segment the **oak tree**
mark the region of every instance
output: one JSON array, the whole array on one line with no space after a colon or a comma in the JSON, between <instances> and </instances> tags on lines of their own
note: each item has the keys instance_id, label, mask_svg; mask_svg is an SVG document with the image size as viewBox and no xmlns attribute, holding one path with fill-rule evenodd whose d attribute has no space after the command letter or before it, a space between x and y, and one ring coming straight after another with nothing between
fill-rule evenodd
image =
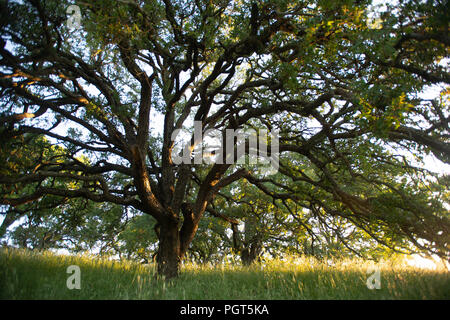
<instances>
[{"instance_id":1,"label":"oak tree","mask_svg":"<svg viewBox=\"0 0 450 320\"><path fill-rule=\"evenodd\" d=\"M17 170L2 170L0 203L6 208L17 208L47 198L79 198L131 207L156 219L159 244L157 257L159 273L169 278L177 275L180 262L196 234L201 219L223 189L244 178L262 193L292 210L296 203L298 212L310 213L325 223L331 219L341 219L386 245L417 248L448 258L450 224L445 204L449 180L418 165L416 160L428 152L443 162L449 162L448 125L448 89L435 99L424 98L421 92L431 85L442 86L450 82L447 63L449 46L447 5L439 1L404 1L378 9L368 1L288 0L243 2L230 0L145 0L66 1L10 1L1 2L0 38L1 136L4 141L29 136L45 136L51 144L62 149L56 159L42 157L40 152L31 154L33 165ZM224 161L202 164L174 162L178 129L193 128L193 121L199 122L204 133L212 128L225 134L227 129L252 128L279 131L279 154L268 151L279 159L278 175L270 176L253 167ZM67 8L74 3L80 9L79 24L68 23ZM189 158L195 158L198 145L203 143L192 136L188 140ZM235 146L232 140L222 149L230 153ZM344 227L339 233L345 241L347 234ZM218 154L225 160L229 154Z\"/></svg>"}]
</instances>

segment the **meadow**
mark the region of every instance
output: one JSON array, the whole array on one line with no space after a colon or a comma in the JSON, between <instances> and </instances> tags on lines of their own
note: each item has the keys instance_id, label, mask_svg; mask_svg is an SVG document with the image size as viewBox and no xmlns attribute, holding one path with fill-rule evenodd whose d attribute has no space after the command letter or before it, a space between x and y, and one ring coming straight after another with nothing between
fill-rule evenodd
<instances>
[{"instance_id":1,"label":"meadow","mask_svg":"<svg viewBox=\"0 0 450 320\"><path fill-rule=\"evenodd\" d=\"M145 265L128 261L117 261L85 255L73 256L59 255L49 252L34 252L23 250L2 248L0 252L0 299L62 299L66 300L79 299L112 299L217 300L241 299L250 300L311 300L320 299L357 300L412 299L433 299L446 300L450 299L450 273L443 267L433 270L421 269L407 265L401 261L391 260L376 263L357 259L345 259L323 262L308 257L292 257L282 260L273 260L247 268L231 262L214 265L183 264L179 278L168 281L155 276L155 267L151 264ZM72 264L80 267L80 289L68 289L66 283L71 274L67 273L67 268ZM379 288L368 289L367 280L375 271L379 272Z\"/></svg>"}]
</instances>

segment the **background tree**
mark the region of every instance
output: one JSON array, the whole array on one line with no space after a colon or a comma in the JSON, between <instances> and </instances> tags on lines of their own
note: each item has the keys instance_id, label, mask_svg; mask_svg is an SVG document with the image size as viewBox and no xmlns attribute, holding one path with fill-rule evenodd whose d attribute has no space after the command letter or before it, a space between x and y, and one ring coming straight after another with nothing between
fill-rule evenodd
<instances>
[{"instance_id":1,"label":"background tree","mask_svg":"<svg viewBox=\"0 0 450 320\"><path fill-rule=\"evenodd\" d=\"M67 29L65 11L70 2L29 0L22 3L3 1L0 42L2 103L0 120L4 137L43 135L54 145L63 146L63 156L56 162L33 157L37 170L24 172L8 170L2 175L1 204L12 207L40 201L43 197L79 198L131 207L153 217L158 223L158 272L170 278L177 275L179 265L194 238L204 214L221 190L244 178L263 193L292 210L293 203L339 233L345 241L347 234L344 222L352 224L379 242L397 249L414 247L448 258L449 218L444 206L446 187L441 177L415 165L411 158L403 155L408 152L416 156L429 152L443 161L449 162L448 127L448 103L445 90L440 99L426 100L418 94L429 85L449 83L449 72L442 59L448 57L448 7L437 1L424 2L404 1L377 16L369 1L264 1L247 4L231 1L189 1L177 0L76 2L82 11L81 29ZM172 162L177 129L192 127L192 121L201 121L203 131L254 127L280 130L280 174L269 177L240 165L223 163L199 166L187 163L177 165ZM199 142L191 137L192 158ZM54 179L68 181L64 184L51 184ZM162 127L158 136L157 121Z\"/></svg>"},{"instance_id":2,"label":"background tree","mask_svg":"<svg viewBox=\"0 0 450 320\"><path fill-rule=\"evenodd\" d=\"M10 176L22 176L39 170L40 164L53 161L58 162L64 155L63 148L51 144L44 137L29 134L19 135L11 134L4 129L0 133L4 138L0 143L2 152L0 155L0 180L2 183L0 186L2 194L19 194L23 197L26 198L30 191L27 185L22 185L19 180ZM26 201L24 204L2 206L0 215L3 215L3 220L0 226L0 238L4 237L8 227L22 218L34 212L40 212L36 215L35 220L39 220L44 211L49 212L66 203L68 199L61 197L55 197L51 195L46 195L37 202ZM43 182L42 185L61 185L68 181L60 181L56 177L49 182Z\"/></svg>"}]
</instances>

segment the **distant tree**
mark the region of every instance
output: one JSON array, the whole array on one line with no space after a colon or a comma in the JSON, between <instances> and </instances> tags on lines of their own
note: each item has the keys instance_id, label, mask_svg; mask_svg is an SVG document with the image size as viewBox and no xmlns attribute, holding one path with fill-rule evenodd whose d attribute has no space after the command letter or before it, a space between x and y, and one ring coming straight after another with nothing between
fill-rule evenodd
<instances>
[{"instance_id":1,"label":"distant tree","mask_svg":"<svg viewBox=\"0 0 450 320\"><path fill-rule=\"evenodd\" d=\"M342 219L382 243L395 248L416 248L448 258L450 221L444 206L448 192L448 178L438 176L414 163L414 158L429 153L444 162L449 162L448 125L448 90L444 89L438 99L426 100L419 94L430 85L449 84L450 78L445 60L448 56L448 5L439 1L404 1L389 6L378 16L367 0L265 1L249 3L233 1L190 1L178 0L68 2L67 1L1 1L0 38L1 135L3 141L31 136L45 136L55 148L62 148L57 159L44 159L39 152L29 154L35 170L5 169L0 177L1 191L0 202L8 211L50 197L65 199L78 198L135 208L157 220L159 246L157 256L159 273L169 278L177 275L179 266L196 234L200 222L222 189L243 178L273 199L296 204L325 224ZM279 175L267 176L244 165L217 162L213 164L173 163L177 129L192 128L192 121L199 121L203 131L248 128L279 130ZM81 26L67 24L66 9L75 2L81 11ZM27 146L24 142L1 152L9 164L8 153ZM197 140L191 137L190 159L194 157ZM346 231L343 227L338 233L345 241ZM158 135L158 121L163 133Z\"/></svg>"},{"instance_id":2,"label":"distant tree","mask_svg":"<svg viewBox=\"0 0 450 320\"><path fill-rule=\"evenodd\" d=\"M0 146L1 150L0 159L0 178L4 184L0 185L1 194L10 194L20 195L24 200L31 191L27 184L22 185L20 179L16 178L38 170L42 163L54 161L58 161L63 155L63 148L51 144L44 137L29 134L19 135L11 135L6 139L0 140ZM0 210L0 214L4 217L0 227L0 238L4 237L8 228L13 224L33 212L38 212L35 216L35 220L39 220L39 216L44 211L49 212L66 203L69 199L62 197L56 197L52 195L46 195L38 201L25 201L20 205L13 206L9 205L3 206ZM50 181L41 182L43 186L64 184L68 182L56 179Z\"/></svg>"}]
</instances>

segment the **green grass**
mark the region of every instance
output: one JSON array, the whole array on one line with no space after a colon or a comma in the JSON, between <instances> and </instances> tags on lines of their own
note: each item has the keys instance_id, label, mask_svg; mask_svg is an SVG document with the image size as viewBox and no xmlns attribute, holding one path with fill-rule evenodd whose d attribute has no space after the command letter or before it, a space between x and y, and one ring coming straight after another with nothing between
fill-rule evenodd
<instances>
[{"instance_id":1,"label":"green grass","mask_svg":"<svg viewBox=\"0 0 450 320\"><path fill-rule=\"evenodd\" d=\"M290 259L290 261L271 261L263 265L256 265L252 267L243 267L230 264L223 264L216 266L187 264L183 265L180 277L170 281L165 281L154 276L154 267L130 262L118 262L86 256L62 256L47 252L41 253L12 249L0 249L0 299L184 299L251 299L391 299L450 299L450 273L444 269L434 270L418 269L391 261L375 264L358 260L340 260L331 265L307 258ZM68 290L66 280L71 275L66 272L69 265L79 265L81 272L81 289ZM374 267L380 270L381 289L368 290L366 280L371 274L366 271Z\"/></svg>"}]
</instances>

